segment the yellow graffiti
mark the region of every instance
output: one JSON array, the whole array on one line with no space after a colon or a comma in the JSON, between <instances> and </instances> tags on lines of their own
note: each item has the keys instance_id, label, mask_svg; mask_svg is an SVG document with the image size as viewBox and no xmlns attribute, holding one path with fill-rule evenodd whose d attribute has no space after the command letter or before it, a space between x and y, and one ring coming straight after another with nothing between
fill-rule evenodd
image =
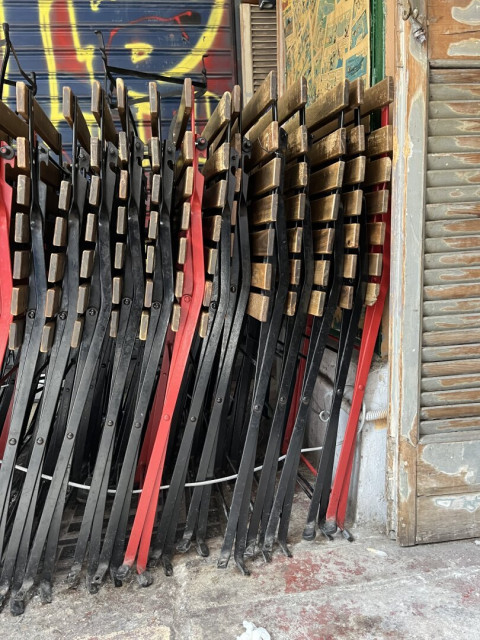
<instances>
[{"instance_id":1,"label":"yellow graffiti","mask_svg":"<svg viewBox=\"0 0 480 640\"><path fill-rule=\"evenodd\" d=\"M133 64L136 64L145 60L149 58L150 55L153 50L153 45L146 43L138 42L140 43L127 43L125 46L126 49L131 51L130 57Z\"/></svg>"},{"instance_id":2,"label":"yellow graffiti","mask_svg":"<svg viewBox=\"0 0 480 640\"><path fill-rule=\"evenodd\" d=\"M90 7L92 11L98 11L101 4L103 0L90 0ZM110 0L111 2L115 2L117 0Z\"/></svg>"},{"instance_id":3,"label":"yellow graffiti","mask_svg":"<svg viewBox=\"0 0 480 640\"><path fill-rule=\"evenodd\" d=\"M54 6L55 0L38 0L39 21L44 53L47 65L50 100L50 118L56 126L63 120L55 54L52 35L52 23L54 23ZM202 56L209 51L212 47L222 22L224 9L224 0L215 0L203 33L191 51L177 64L164 73L174 76L187 76L199 68L202 62ZM67 0L67 6L73 44L77 61L85 65L86 73L91 84L95 78L94 71L94 63L96 51L94 45L82 45L79 34L75 10L75 0ZM147 59L155 48L152 44L143 42L128 43L124 47L129 50L132 64L136 65ZM137 102L133 108L138 119L140 136L145 139L144 123L148 121L149 111L148 99L145 103ZM213 105L217 102L219 97L211 92L205 92L204 99L207 120L210 117ZM90 0L90 8L94 11L99 11L100 5L106 0ZM0 0L0 23L5 21L5 16L3 0ZM95 120L91 114L84 113L89 126L96 125ZM132 92L132 98L147 98L146 93Z\"/></svg>"},{"instance_id":4,"label":"yellow graffiti","mask_svg":"<svg viewBox=\"0 0 480 640\"><path fill-rule=\"evenodd\" d=\"M190 53L176 66L169 70L169 74L174 75L183 75L191 71L200 65L202 61L202 57L212 46L222 21L224 8L224 0L215 0L215 3L211 11L204 33Z\"/></svg>"}]
</instances>

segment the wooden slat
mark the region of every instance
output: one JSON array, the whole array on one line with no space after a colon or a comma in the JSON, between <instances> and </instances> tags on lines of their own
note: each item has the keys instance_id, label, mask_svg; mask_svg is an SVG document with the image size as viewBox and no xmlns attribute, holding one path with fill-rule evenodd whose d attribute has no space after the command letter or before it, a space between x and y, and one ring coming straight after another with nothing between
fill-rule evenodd
<instances>
[{"instance_id":1,"label":"wooden slat","mask_svg":"<svg viewBox=\"0 0 480 640\"><path fill-rule=\"evenodd\" d=\"M334 229L322 229L313 232L314 246L314 252L318 254L331 254L333 250L334 234Z\"/></svg>"},{"instance_id":2,"label":"wooden slat","mask_svg":"<svg viewBox=\"0 0 480 640\"><path fill-rule=\"evenodd\" d=\"M384 157L367 163L365 179L365 186L369 187L389 182L391 177L392 160L388 157Z\"/></svg>"},{"instance_id":3,"label":"wooden slat","mask_svg":"<svg viewBox=\"0 0 480 640\"><path fill-rule=\"evenodd\" d=\"M347 134L346 129L341 128L314 143L309 152L309 159L312 167L322 163L334 160L345 154L347 150Z\"/></svg>"},{"instance_id":4,"label":"wooden slat","mask_svg":"<svg viewBox=\"0 0 480 640\"><path fill-rule=\"evenodd\" d=\"M214 242L219 242L220 238L221 230L222 219L220 215L215 215L213 216L207 216L203 217L202 221L203 229L203 238Z\"/></svg>"},{"instance_id":5,"label":"wooden slat","mask_svg":"<svg viewBox=\"0 0 480 640\"><path fill-rule=\"evenodd\" d=\"M251 268L251 286L265 290L269 290L271 288L272 270L272 265L269 263L252 263Z\"/></svg>"},{"instance_id":6,"label":"wooden slat","mask_svg":"<svg viewBox=\"0 0 480 640\"><path fill-rule=\"evenodd\" d=\"M343 269L343 278L351 279L355 277L358 259L358 254L345 254L344 258Z\"/></svg>"},{"instance_id":7,"label":"wooden slat","mask_svg":"<svg viewBox=\"0 0 480 640\"><path fill-rule=\"evenodd\" d=\"M299 157L308 153L308 131L305 125L302 125L289 134L286 155L286 161L287 163Z\"/></svg>"},{"instance_id":8,"label":"wooden slat","mask_svg":"<svg viewBox=\"0 0 480 640\"><path fill-rule=\"evenodd\" d=\"M423 323L424 337L429 335L429 331L436 334L456 329L470 328L480 328L480 313L464 313L466 312L460 314L424 316ZM436 303L428 303L431 304L438 304Z\"/></svg>"},{"instance_id":9,"label":"wooden slat","mask_svg":"<svg viewBox=\"0 0 480 640\"><path fill-rule=\"evenodd\" d=\"M181 99L175 120L175 123L173 129L173 140L177 149L180 147L186 128L188 124L192 108L192 101L193 97L192 86L192 82L190 78L185 78L183 86Z\"/></svg>"},{"instance_id":10,"label":"wooden slat","mask_svg":"<svg viewBox=\"0 0 480 640\"><path fill-rule=\"evenodd\" d=\"M14 138L23 137L24 139L28 139L29 132L27 124L19 117L2 101L0 101L0 116L1 128L9 137Z\"/></svg>"},{"instance_id":11,"label":"wooden slat","mask_svg":"<svg viewBox=\"0 0 480 640\"><path fill-rule=\"evenodd\" d=\"M277 75L275 71L271 71L265 79L262 84L249 101L242 111L242 124L243 132L248 131L257 119L260 114L276 100L277 96Z\"/></svg>"},{"instance_id":12,"label":"wooden slat","mask_svg":"<svg viewBox=\"0 0 480 640\"><path fill-rule=\"evenodd\" d=\"M364 181L366 169L366 156L360 156L346 162L344 172L343 185L346 186L358 185Z\"/></svg>"},{"instance_id":13,"label":"wooden slat","mask_svg":"<svg viewBox=\"0 0 480 640\"><path fill-rule=\"evenodd\" d=\"M301 77L292 84L279 98L277 103L278 119L279 123L282 124L287 121L290 117L307 103L307 82L305 78Z\"/></svg>"},{"instance_id":14,"label":"wooden slat","mask_svg":"<svg viewBox=\"0 0 480 640\"><path fill-rule=\"evenodd\" d=\"M30 206L31 190L31 184L30 177L26 175L19 175L17 179L16 201L18 205L28 207Z\"/></svg>"},{"instance_id":15,"label":"wooden slat","mask_svg":"<svg viewBox=\"0 0 480 640\"><path fill-rule=\"evenodd\" d=\"M88 307L90 296L90 285L86 283L85 284L81 284L78 290L77 303L77 314L85 314Z\"/></svg>"},{"instance_id":16,"label":"wooden slat","mask_svg":"<svg viewBox=\"0 0 480 640\"><path fill-rule=\"evenodd\" d=\"M14 230L14 241L20 244L29 242L30 236L30 231L29 218L28 214L20 212L15 213Z\"/></svg>"},{"instance_id":17,"label":"wooden slat","mask_svg":"<svg viewBox=\"0 0 480 640\"><path fill-rule=\"evenodd\" d=\"M426 407L422 407L420 414L421 420L431 420L480 416L480 404L469 401L465 404L445 405ZM475 391L476 398L478 399L478 392Z\"/></svg>"},{"instance_id":18,"label":"wooden slat","mask_svg":"<svg viewBox=\"0 0 480 640\"><path fill-rule=\"evenodd\" d=\"M393 125L387 125L372 132L368 137L366 156L372 158L384 154L393 152Z\"/></svg>"},{"instance_id":19,"label":"wooden slat","mask_svg":"<svg viewBox=\"0 0 480 640\"><path fill-rule=\"evenodd\" d=\"M353 127L347 130L347 154L350 156L359 154L364 153L366 149L365 130L365 125L358 125L360 126Z\"/></svg>"},{"instance_id":20,"label":"wooden slat","mask_svg":"<svg viewBox=\"0 0 480 640\"><path fill-rule=\"evenodd\" d=\"M249 194L253 197L257 197L280 186L280 184L282 161L280 158L274 158L260 169L250 176L249 185Z\"/></svg>"},{"instance_id":21,"label":"wooden slat","mask_svg":"<svg viewBox=\"0 0 480 640\"><path fill-rule=\"evenodd\" d=\"M380 284L371 282L367 283L365 298L365 306L371 306L375 304L378 298L380 291Z\"/></svg>"},{"instance_id":22,"label":"wooden slat","mask_svg":"<svg viewBox=\"0 0 480 640\"><path fill-rule=\"evenodd\" d=\"M210 117L202 132L202 136L210 143L229 122L231 117L231 96L230 92L225 92L216 107L213 113Z\"/></svg>"},{"instance_id":23,"label":"wooden slat","mask_svg":"<svg viewBox=\"0 0 480 640\"><path fill-rule=\"evenodd\" d=\"M252 145L250 160L248 162L248 166L252 167L264 162L276 151L278 150L280 142L278 121L273 121L266 128L262 130L259 136L255 140Z\"/></svg>"},{"instance_id":24,"label":"wooden slat","mask_svg":"<svg viewBox=\"0 0 480 640\"><path fill-rule=\"evenodd\" d=\"M306 121L307 127L310 131L318 128L339 114L344 109L349 105L349 83L346 81L340 83L311 105L306 110Z\"/></svg>"},{"instance_id":25,"label":"wooden slat","mask_svg":"<svg viewBox=\"0 0 480 640\"><path fill-rule=\"evenodd\" d=\"M383 245L385 241L386 224L383 222L376 222L372 223L367 223L367 236L369 244L374 245Z\"/></svg>"},{"instance_id":26,"label":"wooden slat","mask_svg":"<svg viewBox=\"0 0 480 640\"><path fill-rule=\"evenodd\" d=\"M293 291L287 291L287 297L285 305L284 314L290 317L294 316L295 314L297 302L297 292Z\"/></svg>"},{"instance_id":27,"label":"wooden slat","mask_svg":"<svg viewBox=\"0 0 480 640\"><path fill-rule=\"evenodd\" d=\"M30 251L24 250L14 251L12 274L13 279L18 280L28 277L30 270Z\"/></svg>"},{"instance_id":28,"label":"wooden slat","mask_svg":"<svg viewBox=\"0 0 480 640\"><path fill-rule=\"evenodd\" d=\"M380 109L392 103L394 99L394 82L392 77L388 76L373 86L365 90L363 102L360 108L361 115L364 116L372 112L372 111Z\"/></svg>"},{"instance_id":29,"label":"wooden slat","mask_svg":"<svg viewBox=\"0 0 480 640\"><path fill-rule=\"evenodd\" d=\"M477 216L480 217L480 202L474 203L453 203L433 204L425 206L425 218L427 222L431 221L442 220L466 219Z\"/></svg>"},{"instance_id":30,"label":"wooden slat","mask_svg":"<svg viewBox=\"0 0 480 640\"><path fill-rule=\"evenodd\" d=\"M52 253L50 257L49 265L48 274L47 278L49 283L53 283L58 282L62 280L64 276L65 262L65 253Z\"/></svg>"},{"instance_id":31,"label":"wooden slat","mask_svg":"<svg viewBox=\"0 0 480 640\"><path fill-rule=\"evenodd\" d=\"M247 314L261 322L265 322L267 320L269 297L264 295L252 292L249 297L247 308Z\"/></svg>"},{"instance_id":32,"label":"wooden slat","mask_svg":"<svg viewBox=\"0 0 480 640\"><path fill-rule=\"evenodd\" d=\"M466 418L455 418L442 420L422 421L420 423L420 432L423 436L431 434L437 435L456 432L460 434L478 430L478 417L468 417Z\"/></svg>"},{"instance_id":33,"label":"wooden slat","mask_svg":"<svg viewBox=\"0 0 480 640\"><path fill-rule=\"evenodd\" d=\"M303 231L301 227L296 227L288 230L287 231L288 245L288 249L290 253L300 253L302 245L302 237Z\"/></svg>"},{"instance_id":34,"label":"wooden slat","mask_svg":"<svg viewBox=\"0 0 480 640\"><path fill-rule=\"evenodd\" d=\"M480 83L480 70L472 68L463 68L459 69L455 68L439 68L431 67L429 76L431 85L440 84L467 83L473 83L475 84Z\"/></svg>"},{"instance_id":35,"label":"wooden slat","mask_svg":"<svg viewBox=\"0 0 480 640\"><path fill-rule=\"evenodd\" d=\"M218 148L207 160L204 165L202 171L205 180L208 180L224 172L228 171L230 158L230 145L227 142Z\"/></svg>"},{"instance_id":36,"label":"wooden slat","mask_svg":"<svg viewBox=\"0 0 480 640\"><path fill-rule=\"evenodd\" d=\"M360 224L356 223L351 224L344 224L344 242L346 248L358 248L359 244L360 234Z\"/></svg>"},{"instance_id":37,"label":"wooden slat","mask_svg":"<svg viewBox=\"0 0 480 640\"><path fill-rule=\"evenodd\" d=\"M431 238L447 236L461 236L467 233L471 233L476 234L480 233L480 219L474 219L448 221L446 222L442 221L426 222L425 231L427 237Z\"/></svg>"},{"instance_id":38,"label":"wooden slat","mask_svg":"<svg viewBox=\"0 0 480 640\"><path fill-rule=\"evenodd\" d=\"M480 440L466 440L457 442L440 442L419 444L417 452L417 492L419 496L476 491L480 491L480 474L478 468L478 461L480 457Z\"/></svg>"},{"instance_id":39,"label":"wooden slat","mask_svg":"<svg viewBox=\"0 0 480 640\"><path fill-rule=\"evenodd\" d=\"M314 264L315 264L314 273L314 284L320 286L327 287L328 283L331 262L328 260L316 260Z\"/></svg>"},{"instance_id":40,"label":"wooden slat","mask_svg":"<svg viewBox=\"0 0 480 640\"><path fill-rule=\"evenodd\" d=\"M300 285L301 273L302 261L299 259L289 259L290 269L290 284L295 285Z\"/></svg>"},{"instance_id":41,"label":"wooden slat","mask_svg":"<svg viewBox=\"0 0 480 640\"><path fill-rule=\"evenodd\" d=\"M480 282L473 282L475 283L463 284L439 285L424 286L424 300L447 299L463 298L475 296L480 296Z\"/></svg>"},{"instance_id":42,"label":"wooden slat","mask_svg":"<svg viewBox=\"0 0 480 640\"><path fill-rule=\"evenodd\" d=\"M310 195L314 195L337 189L342 186L345 164L343 161L339 161L320 170L310 175L309 192Z\"/></svg>"},{"instance_id":43,"label":"wooden slat","mask_svg":"<svg viewBox=\"0 0 480 640\"><path fill-rule=\"evenodd\" d=\"M55 328L55 322L47 322L44 326L42 332L39 351L42 353L48 353L52 346L54 338Z\"/></svg>"},{"instance_id":44,"label":"wooden slat","mask_svg":"<svg viewBox=\"0 0 480 640\"><path fill-rule=\"evenodd\" d=\"M286 220L291 222L303 220L304 219L306 202L306 195L303 193L301 193L286 199L284 204L285 210L285 214Z\"/></svg>"},{"instance_id":45,"label":"wooden slat","mask_svg":"<svg viewBox=\"0 0 480 640\"><path fill-rule=\"evenodd\" d=\"M225 204L227 191L227 180L220 180L205 190L202 202L202 208L205 210L223 208ZM193 172L192 174L192 190L193 188ZM189 168L185 174L192 168Z\"/></svg>"},{"instance_id":46,"label":"wooden slat","mask_svg":"<svg viewBox=\"0 0 480 640\"><path fill-rule=\"evenodd\" d=\"M436 170L436 171L457 169L480 168L480 152L475 153L430 153L427 157L427 166L428 170Z\"/></svg>"},{"instance_id":47,"label":"wooden slat","mask_svg":"<svg viewBox=\"0 0 480 640\"><path fill-rule=\"evenodd\" d=\"M117 141L117 133L112 114L108 105L104 91L99 81L95 79L92 84L91 105L91 111L94 116L97 123L100 127L102 115L103 113L103 122L106 141L107 140L115 145Z\"/></svg>"},{"instance_id":48,"label":"wooden slat","mask_svg":"<svg viewBox=\"0 0 480 640\"><path fill-rule=\"evenodd\" d=\"M22 345L25 323L24 318L19 318L14 320L10 324L9 329L8 348L14 351L18 350Z\"/></svg>"},{"instance_id":49,"label":"wooden slat","mask_svg":"<svg viewBox=\"0 0 480 640\"><path fill-rule=\"evenodd\" d=\"M340 194L332 194L322 198L311 202L311 212L312 222L315 223L333 221L337 219L341 198Z\"/></svg>"},{"instance_id":50,"label":"wooden slat","mask_svg":"<svg viewBox=\"0 0 480 640\"><path fill-rule=\"evenodd\" d=\"M20 315L26 311L28 304L29 289L28 285L17 285L12 288L11 301L10 311L13 316Z\"/></svg>"},{"instance_id":51,"label":"wooden slat","mask_svg":"<svg viewBox=\"0 0 480 640\"><path fill-rule=\"evenodd\" d=\"M257 231L250 234L250 244L251 254L255 256L272 256L274 251L275 233L274 229L267 229L265 230Z\"/></svg>"},{"instance_id":52,"label":"wooden slat","mask_svg":"<svg viewBox=\"0 0 480 640\"><path fill-rule=\"evenodd\" d=\"M380 190L370 193L366 194L366 204L367 214L372 215L378 215L383 214L388 212L389 196L389 190Z\"/></svg>"},{"instance_id":53,"label":"wooden slat","mask_svg":"<svg viewBox=\"0 0 480 640\"><path fill-rule=\"evenodd\" d=\"M468 267L461 269L427 269L424 273L424 284L428 285L467 282L474 282L480 278L480 267ZM480 257L477 253L478 259Z\"/></svg>"},{"instance_id":54,"label":"wooden slat","mask_svg":"<svg viewBox=\"0 0 480 640\"><path fill-rule=\"evenodd\" d=\"M472 299L454 300L444 300L425 302L423 306L423 312L424 316L449 315L455 315L474 312L478 311L478 299L473 297Z\"/></svg>"},{"instance_id":55,"label":"wooden slat","mask_svg":"<svg viewBox=\"0 0 480 640\"><path fill-rule=\"evenodd\" d=\"M342 201L344 209L344 216L347 217L356 216L360 216L362 210L363 198L363 191L359 189L354 191L348 192L342 194Z\"/></svg>"},{"instance_id":56,"label":"wooden slat","mask_svg":"<svg viewBox=\"0 0 480 640\"><path fill-rule=\"evenodd\" d=\"M455 418L455 414L453 405L464 404L471 402L474 403L479 400L479 393L477 388L469 389L443 390L439 391L423 392L421 395L422 408L435 408L441 411L441 405L447 405L449 411L451 410Z\"/></svg>"},{"instance_id":57,"label":"wooden slat","mask_svg":"<svg viewBox=\"0 0 480 640\"><path fill-rule=\"evenodd\" d=\"M465 389L480 388L480 374L476 373L467 374L448 376L443 376L432 378L426 378L422 379L421 388L422 391L443 391L453 389Z\"/></svg>"},{"instance_id":58,"label":"wooden slat","mask_svg":"<svg viewBox=\"0 0 480 640\"><path fill-rule=\"evenodd\" d=\"M61 297L61 288L57 286L47 289L45 305L45 315L47 318L55 316L59 309Z\"/></svg>"},{"instance_id":59,"label":"wooden slat","mask_svg":"<svg viewBox=\"0 0 480 640\"><path fill-rule=\"evenodd\" d=\"M369 253L368 258L368 274L371 276L381 276L382 272L383 262L383 253Z\"/></svg>"},{"instance_id":60,"label":"wooden slat","mask_svg":"<svg viewBox=\"0 0 480 640\"><path fill-rule=\"evenodd\" d=\"M309 172L307 162L300 162L295 164L294 164L287 168L284 173L284 193L294 189L301 189L307 187Z\"/></svg>"},{"instance_id":61,"label":"wooden slat","mask_svg":"<svg viewBox=\"0 0 480 640\"><path fill-rule=\"evenodd\" d=\"M278 203L278 194L271 194L253 202L249 208L249 219L251 225L259 225L276 221L277 217Z\"/></svg>"},{"instance_id":62,"label":"wooden slat","mask_svg":"<svg viewBox=\"0 0 480 640\"><path fill-rule=\"evenodd\" d=\"M158 125L158 120L160 113L159 94L156 82L152 81L153 82L149 82L149 100L150 120L152 132L152 136L159 136ZM126 127L126 113L119 113L121 120L123 129L127 128ZM117 95L118 93L118 82L119 78L117 80Z\"/></svg>"},{"instance_id":63,"label":"wooden slat","mask_svg":"<svg viewBox=\"0 0 480 640\"><path fill-rule=\"evenodd\" d=\"M453 345L436 347L424 347L422 350L423 363L441 362L451 360L464 360L469 357L473 359L480 356L480 346L479 342L474 344L464 345Z\"/></svg>"},{"instance_id":64,"label":"wooden slat","mask_svg":"<svg viewBox=\"0 0 480 640\"><path fill-rule=\"evenodd\" d=\"M426 254L424 258L424 267L427 269L433 269L453 267L468 267L480 264L480 252L476 251L464 251L466 252L440 253Z\"/></svg>"},{"instance_id":65,"label":"wooden slat","mask_svg":"<svg viewBox=\"0 0 480 640\"><path fill-rule=\"evenodd\" d=\"M123 235L126 234L127 226L127 221L126 206L119 206L117 209L117 215L116 230L117 234Z\"/></svg>"},{"instance_id":66,"label":"wooden slat","mask_svg":"<svg viewBox=\"0 0 480 640\"><path fill-rule=\"evenodd\" d=\"M97 207L100 205L101 189L101 181L99 175L92 175L91 177L88 202L92 206Z\"/></svg>"},{"instance_id":67,"label":"wooden slat","mask_svg":"<svg viewBox=\"0 0 480 640\"><path fill-rule=\"evenodd\" d=\"M467 329L458 329L442 331L423 332L422 337L423 346L444 346L462 344L466 344L480 342L480 329L469 328Z\"/></svg>"},{"instance_id":68,"label":"wooden slat","mask_svg":"<svg viewBox=\"0 0 480 640\"><path fill-rule=\"evenodd\" d=\"M350 286L351 285L347 285L342 287L338 306L342 309L352 309L353 305L354 287Z\"/></svg>"},{"instance_id":69,"label":"wooden slat","mask_svg":"<svg viewBox=\"0 0 480 640\"><path fill-rule=\"evenodd\" d=\"M461 100L449 101L445 101L429 101L429 115L431 119L448 118L460 119L469 118L478 118L478 114L480 113L480 101Z\"/></svg>"},{"instance_id":70,"label":"wooden slat","mask_svg":"<svg viewBox=\"0 0 480 640\"><path fill-rule=\"evenodd\" d=\"M326 298L326 294L324 291L312 290L308 311L309 314L320 318L323 314Z\"/></svg>"},{"instance_id":71,"label":"wooden slat","mask_svg":"<svg viewBox=\"0 0 480 640\"><path fill-rule=\"evenodd\" d=\"M467 152L478 152L480 149L480 137L477 135L461 135L455 136L443 135L445 136L431 137L428 140L428 153L444 153ZM446 120L444 122L446 123L451 122Z\"/></svg>"},{"instance_id":72,"label":"wooden slat","mask_svg":"<svg viewBox=\"0 0 480 640\"><path fill-rule=\"evenodd\" d=\"M427 171L427 178L426 183L428 187L453 186L476 185L480 183L480 170L476 169L452 169L450 170L431 170Z\"/></svg>"},{"instance_id":73,"label":"wooden slat","mask_svg":"<svg viewBox=\"0 0 480 640\"><path fill-rule=\"evenodd\" d=\"M75 106L75 97L70 87L64 85L63 90L63 116L69 125L69 126L73 128L74 120L76 124L76 131L78 139L83 148L88 152L90 148L90 132L83 114L77 102L76 109Z\"/></svg>"},{"instance_id":74,"label":"wooden slat","mask_svg":"<svg viewBox=\"0 0 480 640\"><path fill-rule=\"evenodd\" d=\"M148 273L153 273L154 271L155 259L155 249L153 245L148 245L146 248L145 267L145 271Z\"/></svg>"},{"instance_id":75,"label":"wooden slat","mask_svg":"<svg viewBox=\"0 0 480 640\"><path fill-rule=\"evenodd\" d=\"M181 200L185 200L191 197L193 193L194 175L193 167L187 167L183 174L181 179L177 187L177 192L178 196Z\"/></svg>"},{"instance_id":76,"label":"wooden slat","mask_svg":"<svg viewBox=\"0 0 480 640\"><path fill-rule=\"evenodd\" d=\"M467 236L457 236L438 238L427 238L425 241L425 249L426 253L460 252L464 252L470 249L476 249L480 248L480 237L475 235L471 235ZM462 258L465 257L463 253Z\"/></svg>"},{"instance_id":77,"label":"wooden slat","mask_svg":"<svg viewBox=\"0 0 480 640\"><path fill-rule=\"evenodd\" d=\"M214 275L216 267L218 255L218 250L211 248L205 248L205 268L207 274Z\"/></svg>"},{"instance_id":78,"label":"wooden slat","mask_svg":"<svg viewBox=\"0 0 480 640\"><path fill-rule=\"evenodd\" d=\"M32 97L32 101L34 124L35 131L40 135L43 140L55 153L60 154L61 148L61 136L36 99ZM29 90L24 82L18 81L16 84L16 110L27 122L29 121L28 94ZM2 120L2 129L6 128ZM21 134L27 137L29 134Z\"/></svg>"}]
</instances>

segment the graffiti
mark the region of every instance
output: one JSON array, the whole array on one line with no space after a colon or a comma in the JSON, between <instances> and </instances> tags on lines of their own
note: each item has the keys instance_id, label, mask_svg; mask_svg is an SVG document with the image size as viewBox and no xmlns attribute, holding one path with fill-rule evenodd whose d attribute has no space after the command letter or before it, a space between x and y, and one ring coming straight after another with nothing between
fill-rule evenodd
<instances>
[{"instance_id":1,"label":"graffiti","mask_svg":"<svg viewBox=\"0 0 480 640\"><path fill-rule=\"evenodd\" d=\"M95 29L101 29L105 40L109 63L114 66L180 77L190 76L200 78L204 66L208 77L207 91L199 103L199 120L206 120L223 92L230 89L234 82L230 11L230 2L226 0L210 0L210 2L182 1L167 5L146 0L91 0L87 3L77 0L16 0L0 0L0 21L12 22L11 35L25 69L37 72L38 98L46 107L54 124L62 125L62 87L67 83L77 95L90 125L95 121L88 113L90 89L93 79L103 76L103 68ZM148 104L140 101L147 96L147 81L129 77L127 81L134 104L133 108L140 123L146 120ZM178 102L179 86L160 83L162 98L162 114L165 125L170 121ZM38 29L32 29L34 11L38 13Z\"/></svg>"}]
</instances>

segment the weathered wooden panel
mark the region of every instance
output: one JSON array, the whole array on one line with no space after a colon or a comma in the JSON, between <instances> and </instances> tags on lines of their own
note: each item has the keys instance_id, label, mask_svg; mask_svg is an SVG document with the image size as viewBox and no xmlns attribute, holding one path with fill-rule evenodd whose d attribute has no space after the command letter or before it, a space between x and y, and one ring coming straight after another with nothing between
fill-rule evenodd
<instances>
[{"instance_id":1,"label":"weathered wooden panel","mask_svg":"<svg viewBox=\"0 0 480 640\"><path fill-rule=\"evenodd\" d=\"M478 6L475 1L469 0L428 0L427 7L427 14L429 19L428 36L428 49L430 59L437 60L460 59L467 67L468 59L478 59L479 54L480 42L478 31Z\"/></svg>"},{"instance_id":2,"label":"weathered wooden panel","mask_svg":"<svg viewBox=\"0 0 480 640\"><path fill-rule=\"evenodd\" d=\"M462 314L472 312L478 312L478 301L477 297L472 299L454 300L448 300L425 302L423 308L423 312L424 316L433 316L445 314Z\"/></svg>"},{"instance_id":3,"label":"weathered wooden panel","mask_svg":"<svg viewBox=\"0 0 480 640\"><path fill-rule=\"evenodd\" d=\"M439 496L420 496L417 500L417 525L416 540L420 543L436 542L477 537L480 533L480 493L465 493L463 494L447 494Z\"/></svg>"},{"instance_id":4,"label":"weathered wooden panel","mask_svg":"<svg viewBox=\"0 0 480 640\"><path fill-rule=\"evenodd\" d=\"M465 202L468 201L478 201L480 198L480 187L474 186L464 186L460 187L450 186L444 187L430 187L426 189L427 195L427 203Z\"/></svg>"},{"instance_id":5,"label":"weathered wooden panel","mask_svg":"<svg viewBox=\"0 0 480 640\"><path fill-rule=\"evenodd\" d=\"M480 330L469 328L471 329L445 331L423 332L423 346L442 346L474 343L480 341Z\"/></svg>"},{"instance_id":6,"label":"weathered wooden panel","mask_svg":"<svg viewBox=\"0 0 480 640\"><path fill-rule=\"evenodd\" d=\"M430 84L432 89L435 84L456 84L454 83L476 84L480 83L480 70L473 68L454 68L436 68L432 67L430 70Z\"/></svg>"},{"instance_id":7,"label":"weathered wooden panel","mask_svg":"<svg viewBox=\"0 0 480 640\"><path fill-rule=\"evenodd\" d=\"M480 467L478 463L480 459L480 440L473 440L455 442L440 442L419 444L418 448L417 469L417 495L436 495L444 493L452 493L480 491Z\"/></svg>"},{"instance_id":8,"label":"weathered wooden panel","mask_svg":"<svg viewBox=\"0 0 480 640\"><path fill-rule=\"evenodd\" d=\"M443 118L439 119L431 118L428 126L429 136L438 137L444 137L446 136L454 138L463 136L467 137L471 137L475 134L480 133L480 117L466 118ZM476 113L478 117L480 114Z\"/></svg>"},{"instance_id":9,"label":"weathered wooden panel","mask_svg":"<svg viewBox=\"0 0 480 640\"><path fill-rule=\"evenodd\" d=\"M309 194L314 195L339 188L342 184L344 172L345 164L343 161L330 165L310 175Z\"/></svg>"}]
</instances>

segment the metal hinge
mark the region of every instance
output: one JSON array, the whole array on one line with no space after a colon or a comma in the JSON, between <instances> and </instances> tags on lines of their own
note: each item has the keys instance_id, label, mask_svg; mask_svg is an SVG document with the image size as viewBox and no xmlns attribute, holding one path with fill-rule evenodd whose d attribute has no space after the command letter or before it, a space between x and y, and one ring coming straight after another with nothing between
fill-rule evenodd
<instances>
[{"instance_id":1,"label":"metal hinge","mask_svg":"<svg viewBox=\"0 0 480 640\"><path fill-rule=\"evenodd\" d=\"M426 40L426 31L424 21L424 17L420 16L418 8L412 6L411 0L401 0L402 9L402 17L404 21L410 20L412 27L412 33L414 38L422 45Z\"/></svg>"}]
</instances>

